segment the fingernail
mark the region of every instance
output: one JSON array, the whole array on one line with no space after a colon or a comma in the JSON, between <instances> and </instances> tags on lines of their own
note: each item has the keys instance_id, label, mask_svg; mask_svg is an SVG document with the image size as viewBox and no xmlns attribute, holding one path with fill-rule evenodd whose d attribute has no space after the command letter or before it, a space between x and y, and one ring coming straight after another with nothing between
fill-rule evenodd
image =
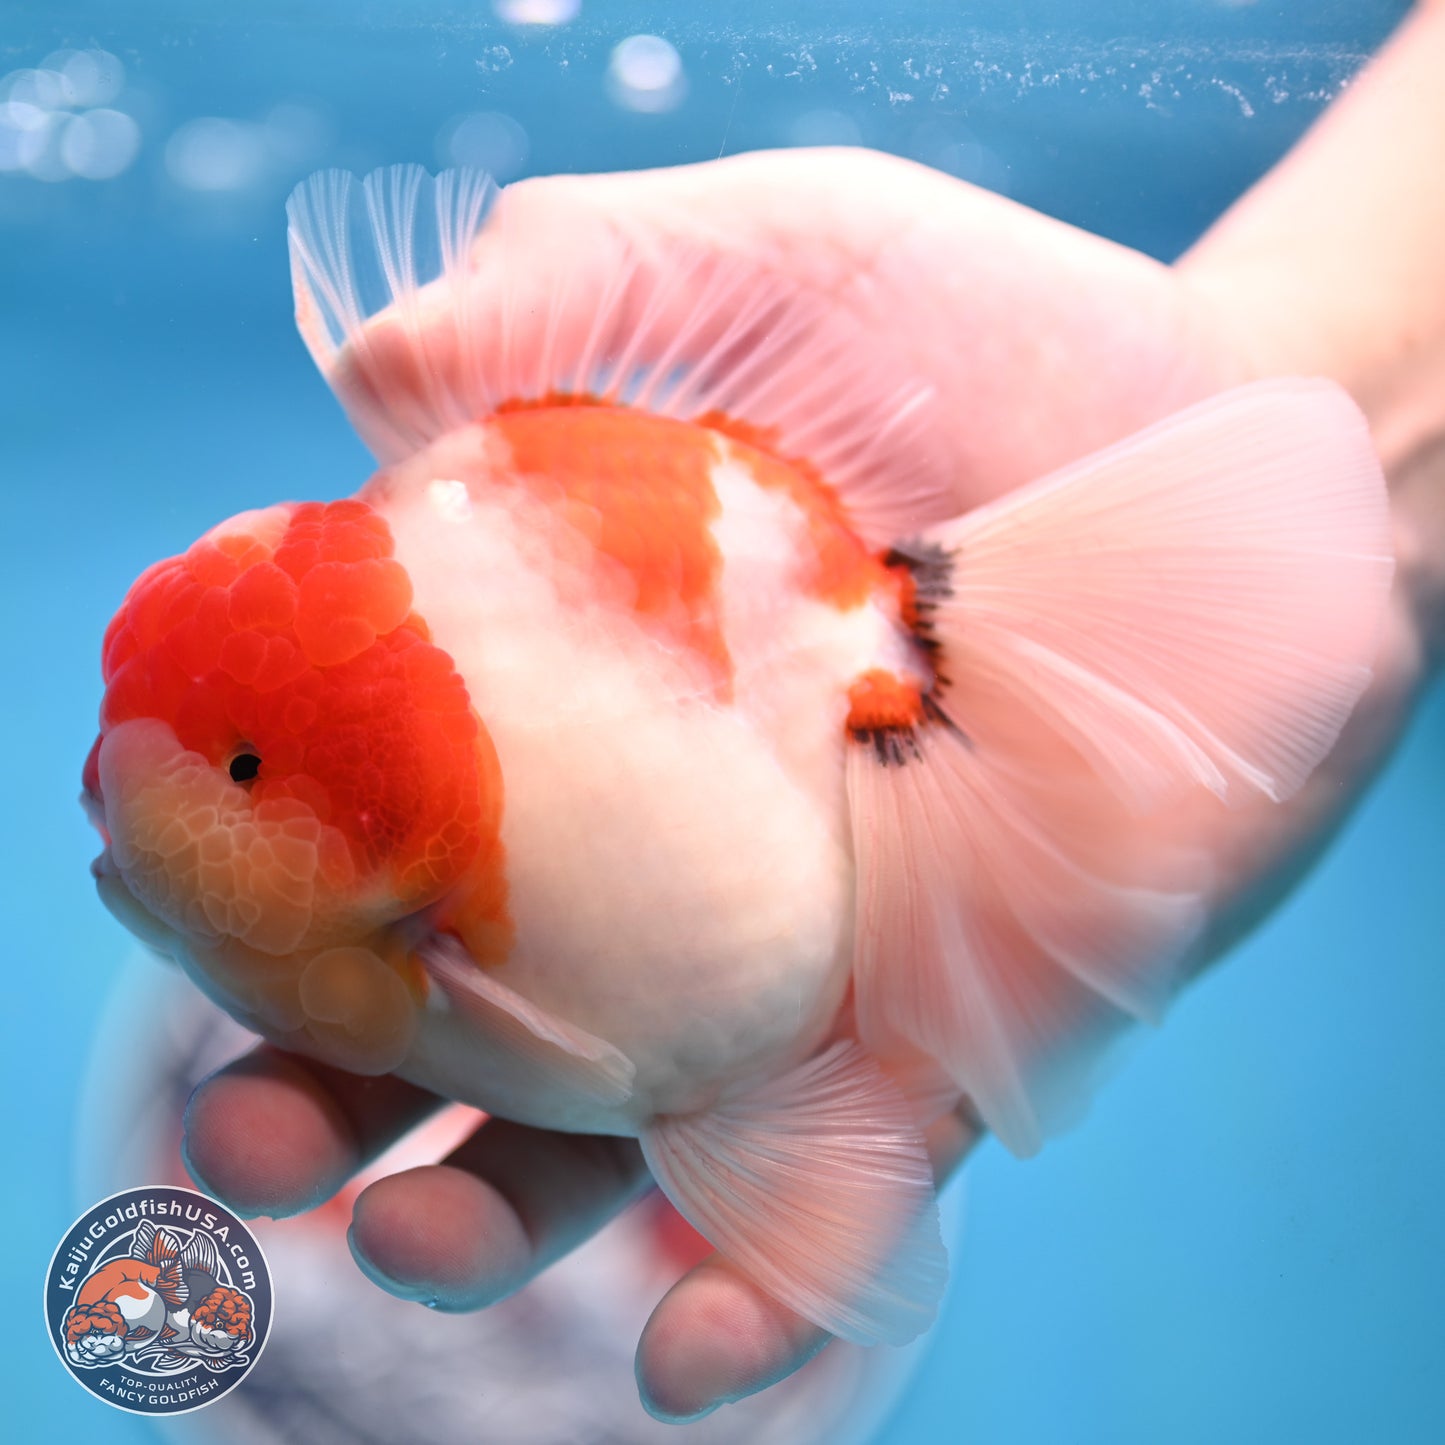
<instances>
[{"instance_id":1,"label":"fingernail","mask_svg":"<svg viewBox=\"0 0 1445 1445\"><path fill-rule=\"evenodd\" d=\"M643 1375L640 1357L634 1361L634 1373L641 1404L648 1414L665 1424L685 1424L699 1420L713 1413L723 1405L732 1402L736 1397L726 1393L706 1394L703 1402L690 1409L669 1408L660 1403L650 1389Z\"/></svg>"},{"instance_id":2,"label":"fingernail","mask_svg":"<svg viewBox=\"0 0 1445 1445\"><path fill-rule=\"evenodd\" d=\"M664 1409L653 1400L645 1389L639 1387L639 1398L644 1409L655 1419L664 1424L687 1424L696 1422L712 1414L724 1404L730 1402L720 1399L706 1405L694 1413L680 1414L672 1413Z\"/></svg>"}]
</instances>

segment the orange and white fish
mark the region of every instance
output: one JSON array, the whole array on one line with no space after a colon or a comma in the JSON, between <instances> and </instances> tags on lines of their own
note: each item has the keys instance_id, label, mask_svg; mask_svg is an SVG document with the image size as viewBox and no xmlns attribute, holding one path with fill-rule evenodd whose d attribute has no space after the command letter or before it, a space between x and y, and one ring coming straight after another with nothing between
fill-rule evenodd
<instances>
[{"instance_id":1,"label":"orange and white fish","mask_svg":"<svg viewBox=\"0 0 1445 1445\"><path fill-rule=\"evenodd\" d=\"M581 271L550 265L548 238L487 224L490 189L477 178L395 167L364 182L330 171L299 188L290 205L294 287L302 337L383 467L352 501L277 506L235 517L136 581L105 637L101 734L86 770L87 800L108 844L95 870L105 902L240 1020L279 1044L365 1074L389 1071L493 1113L544 1127L637 1136L663 1191L696 1228L769 1292L835 1334L863 1342L909 1339L931 1320L946 1275L922 1125L961 1094L1015 1152L1031 1152L1079 1089L1058 1065L1059 1044L1157 1014L1200 927L1209 886L1193 801L1288 797L1329 750L1368 677L1393 569L1384 486L1362 416L1334 385L1286 379L1229 392L962 517L928 442L949 420L829 298L679 244L642 244L592 218Z\"/></svg>"},{"instance_id":2,"label":"orange and white fish","mask_svg":"<svg viewBox=\"0 0 1445 1445\"><path fill-rule=\"evenodd\" d=\"M185 1255L178 1240L170 1231L156 1228L152 1220L142 1220L135 1233L131 1254L108 1260L91 1272L80 1286L65 1321L66 1351L72 1363L79 1365L105 1365L146 1344L166 1342L181 1333L170 1323L171 1312L183 1310L190 1294L186 1273L196 1262Z\"/></svg>"}]
</instances>

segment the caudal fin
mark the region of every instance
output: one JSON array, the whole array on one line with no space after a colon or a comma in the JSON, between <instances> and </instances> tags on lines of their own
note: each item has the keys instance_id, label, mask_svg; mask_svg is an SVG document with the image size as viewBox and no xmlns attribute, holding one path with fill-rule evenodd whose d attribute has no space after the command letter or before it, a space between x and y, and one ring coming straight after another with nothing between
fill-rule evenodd
<instances>
[{"instance_id":1,"label":"caudal fin","mask_svg":"<svg viewBox=\"0 0 1445 1445\"><path fill-rule=\"evenodd\" d=\"M935 648L940 682L930 701L931 719L899 747L861 738L850 750L848 784L858 868L857 1011L862 1040L885 1056L900 1040L937 1058L1010 1148L1027 1153L1078 1101L1071 1040L1095 1039L1123 1015L1157 1018L1204 917L1210 872L1187 814L1166 806L1190 793L1210 792L1231 804L1255 796L1288 799L1329 751L1369 678L1393 570L1386 493L1364 420L1342 390L1325 382L1277 380L1227 393L899 547L916 572L920 626Z\"/></svg>"}]
</instances>

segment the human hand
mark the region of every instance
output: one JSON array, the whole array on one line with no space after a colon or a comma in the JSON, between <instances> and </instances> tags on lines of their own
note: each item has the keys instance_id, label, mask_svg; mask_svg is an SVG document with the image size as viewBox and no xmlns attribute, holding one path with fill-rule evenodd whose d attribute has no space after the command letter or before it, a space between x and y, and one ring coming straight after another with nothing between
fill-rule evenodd
<instances>
[{"instance_id":1,"label":"human hand","mask_svg":"<svg viewBox=\"0 0 1445 1445\"><path fill-rule=\"evenodd\" d=\"M909 163L858 152L785 152L648 175L535 180L509 190L497 220L545 231L550 216L600 212L644 243L661 235L724 251L849 306L906 373L931 386L949 453L934 460L954 479L961 511L1219 389L1281 369L1312 370L1307 353L1282 368L1278 318L1230 304L1227 277L1201 259L1175 271ZM509 1293L600 1225L647 1185L640 1153L631 1141L559 1135L492 1120L442 1163L377 1181L357 1201L351 1239L361 1267L391 1291L451 1309L478 1308ZM440 1102L396 1078L361 1080L263 1047L198 1088L187 1114L187 1156L205 1185L248 1213L287 1214L327 1199L352 1173ZM1215 955L1302 871L1389 747L1421 678L1430 613L1409 562L1424 555L1425 512L1403 498L1396 517L1407 584L1399 589L1371 688L1333 754L1289 805L1227 811L1203 805L1197 825L1210 836L1222 879L1201 963ZM682 1278L659 1305L639 1346L638 1381L650 1409L683 1419L781 1379L827 1340L715 1256ZM930 1139L939 1173L952 1169L977 1136L964 1110L945 1116Z\"/></svg>"}]
</instances>

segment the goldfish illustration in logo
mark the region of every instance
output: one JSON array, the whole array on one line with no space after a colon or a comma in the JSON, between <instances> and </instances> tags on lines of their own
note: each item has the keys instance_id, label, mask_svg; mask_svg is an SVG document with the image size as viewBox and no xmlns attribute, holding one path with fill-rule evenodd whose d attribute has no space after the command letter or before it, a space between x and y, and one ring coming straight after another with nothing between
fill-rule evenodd
<instances>
[{"instance_id":1,"label":"goldfish illustration in logo","mask_svg":"<svg viewBox=\"0 0 1445 1445\"><path fill-rule=\"evenodd\" d=\"M961 423L898 369L847 308L759 269L579 215L583 247L529 232L477 177L398 167L364 181L329 171L298 189L289 207L298 325L322 371L382 466L351 501L277 505L230 519L135 582L105 636L100 735L85 769L85 801L107 844L94 869L105 903L240 1021L278 1044L360 1073L393 1072L490 1113L549 1128L637 1136L659 1185L696 1229L773 1295L832 1333L865 1343L911 1339L932 1320L946 1276L923 1128L961 1096L1013 1151L1030 1153L1075 1105L1081 1077L1055 1046L1159 1015L1203 920L1211 882L1199 807L1292 794L1329 750L1367 681L1393 569L1384 486L1362 416L1330 383L1280 379L1224 394L963 516L929 437Z\"/></svg>"},{"instance_id":2,"label":"goldfish illustration in logo","mask_svg":"<svg viewBox=\"0 0 1445 1445\"><path fill-rule=\"evenodd\" d=\"M101 1262L82 1282L63 1323L66 1356L74 1366L104 1367L126 1357L177 1364L197 1355L222 1357L241 1350L250 1340L251 1303L244 1292L220 1283L215 1243L201 1230L192 1231L183 1245L179 1232L144 1219L135 1229L130 1253Z\"/></svg>"}]
</instances>

